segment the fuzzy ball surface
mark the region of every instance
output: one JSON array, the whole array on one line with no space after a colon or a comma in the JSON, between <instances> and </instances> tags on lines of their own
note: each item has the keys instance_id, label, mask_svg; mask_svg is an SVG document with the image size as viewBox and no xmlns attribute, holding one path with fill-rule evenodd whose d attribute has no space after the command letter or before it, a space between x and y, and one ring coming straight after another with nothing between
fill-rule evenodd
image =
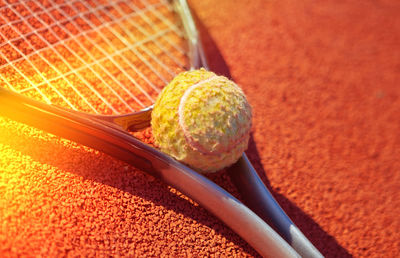
<instances>
[{"instance_id":1,"label":"fuzzy ball surface","mask_svg":"<svg viewBox=\"0 0 400 258\"><path fill-rule=\"evenodd\" d=\"M202 69L198 70L180 73L162 90L154 106L151 123L156 145L165 153L184 163L200 172L214 172L224 168L236 162L247 148L251 126L251 119L252 115L251 108L242 90L232 81L222 76L218 76L212 72Z\"/></svg>"}]
</instances>

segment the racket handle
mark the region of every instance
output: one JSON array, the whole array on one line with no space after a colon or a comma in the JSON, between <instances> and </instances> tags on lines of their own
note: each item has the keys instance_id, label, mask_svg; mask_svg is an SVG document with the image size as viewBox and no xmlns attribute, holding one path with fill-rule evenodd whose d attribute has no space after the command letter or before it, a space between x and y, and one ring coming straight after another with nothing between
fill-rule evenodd
<instances>
[{"instance_id":1,"label":"racket handle","mask_svg":"<svg viewBox=\"0 0 400 258\"><path fill-rule=\"evenodd\" d=\"M285 213L264 184L244 153L240 160L228 169L228 171L235 185L245 200L245 202L254 212L268 223L271 223L273 226L281 235L302 257L319 258L323 256L304 235Z\"/></svg>"}]
</instances>

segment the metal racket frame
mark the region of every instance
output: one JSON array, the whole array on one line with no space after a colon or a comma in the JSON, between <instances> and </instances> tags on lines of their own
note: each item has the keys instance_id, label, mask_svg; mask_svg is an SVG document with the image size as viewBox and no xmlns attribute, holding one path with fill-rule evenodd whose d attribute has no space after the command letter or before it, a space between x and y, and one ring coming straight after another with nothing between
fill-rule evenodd
<instances>
[{"instance_id":1,"label":"metal racket frame","mask_svg":"<svg viewBox=\"0 0 400 258\"><path fill-rule=\"evenodd\" d=\"M130 135L125 129L139 129L149 125L151 107L132 114L116 116L93 115L64 109L39 102L0 87L0 114L70 140L78 142L101 151L126 162L164 181L201 205L217 217L238 234L258 252L265 257L322 257L320 253L308 240L286 215L262 181L244 153L240 160L228 169L233 181L240 192L249 202L245 205L219 186L200 174ZM182 19L188 39L193 69L203 67L208 68L205 56L188 6L185 0L176 0L174 5ZM270 223L280 234L276 233L266 222Z\"/></svg>"}]
</instances>

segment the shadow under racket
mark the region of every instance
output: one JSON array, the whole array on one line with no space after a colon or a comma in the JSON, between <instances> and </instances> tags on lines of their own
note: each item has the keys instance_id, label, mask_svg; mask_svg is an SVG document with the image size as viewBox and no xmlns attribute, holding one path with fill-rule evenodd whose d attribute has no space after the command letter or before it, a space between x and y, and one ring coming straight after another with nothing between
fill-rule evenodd
<instances>
[{"instance_id":1,"label":"shadow under racket","mask_svg":"<svg viewBox=\"0 0 400 258\"><path fill-rule=\"evenodd\" d=\"M251 135L248 149L246 152L250 161L265 185L287 214L306 236L325 257L352 257L348 251L339 245L337 241L325 231L311 218L284 196L274 191L266 175L268 175L262 166L256 144L252 135ZM203 22L198 17L195 10L191 10L196 23L208 62L210 69L218 74L223 75L231 79L233 79L229 69L219 49L214 40L209 33ZM208 177L221 186L225 186L223 180L219 175L213 176L214 175ZM237 190L234 188L227 189L236 196L240 200L245 201L243 198L234 194ZM276 230L270 222L269 224Z\"/></svg>"},{"instance_id":2,"label":"shadow under racket","mask_svg":"<svg viewBox=\"0 0 400 258\"><path fill-rule=\"evenodd\" d=\"M339 257L348 258L353 256L335 240L335 238L330 235L325 231L309 216L301 209L284 196L273 189L267 177L267 173L264 169L261 163L261 159L257 150L257 145L253 137L250 137L249 146L248 150L246 151L249 159L260 176L263 182L287 214L306 236L325 257ZM244 202L243 198L240 199Z\"/></svg>"}]
</instances>

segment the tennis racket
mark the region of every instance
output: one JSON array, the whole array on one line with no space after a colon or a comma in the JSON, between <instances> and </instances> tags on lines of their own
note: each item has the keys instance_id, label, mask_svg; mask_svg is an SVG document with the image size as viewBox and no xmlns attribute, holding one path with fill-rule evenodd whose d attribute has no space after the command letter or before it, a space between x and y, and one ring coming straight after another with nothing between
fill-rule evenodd
<instances>
[{"instance_id":1,"label":"tennis racket","mask_svg":"<svg viewBox=\"0 0 400 258\"><path fill-rule=\"evenodd\" d=\"M245 155L229 170L238 189L253 201L248 203L253 211L216 184L191 169L132 136L129 132L149 126L152 104L163 87L179 72L208 66L186 1L153 0L149 1L109 0L98 0L78 1L73 0L27 1L22 0L0 5L0 114L107 153L161 179L197 202L223 221L263 256L278 257L295 257L299 255L313 257L322 256L284 213L260 179ZM265 221L272 224L281 236L272 229Z\"/></svg>"}]
</instances>

